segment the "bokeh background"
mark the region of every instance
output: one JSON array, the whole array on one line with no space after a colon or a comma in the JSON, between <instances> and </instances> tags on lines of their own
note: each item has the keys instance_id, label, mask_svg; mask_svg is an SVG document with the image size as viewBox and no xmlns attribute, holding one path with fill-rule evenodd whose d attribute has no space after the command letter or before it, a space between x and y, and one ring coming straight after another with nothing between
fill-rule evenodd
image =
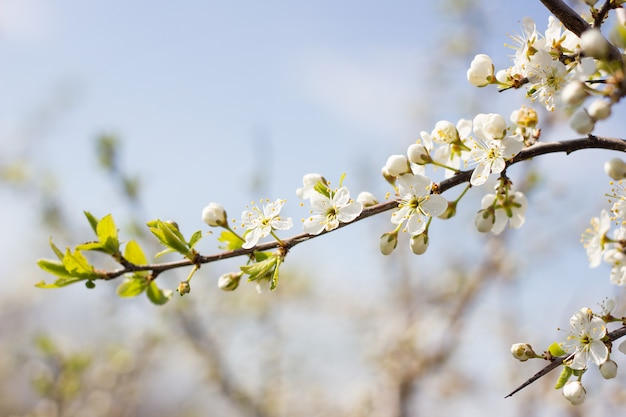
<instances>
[{"instance_id":1,"label":"bokeh background","mask_svg":"<svg viewBox=\"0 0 626 417\"><path fill-rule=\"evenodd\" d=\"M113 281L89 290L81 284L59 290L35 289L35 282L52 279L36 267L37 258L52 257L47 238L64 248L92 238L83 209L99 217L112 212L122 235L138 239L157 252L142 225L150 219L176 220L185 234L208 229L200 220L201 209L211 201L222 203L236 220L252 200L286 198L285 214L294 217L294 235L307 212L295 195L304 174L317 171L336 185L342 172L353 195L367 189L382 201L391 189L379 173L389 154L400 154L441 118L455 122L481 112L508 115L525 102L523 92L472 88L464 75L475 53L491 54L498 69L508 66L511 40L524 16L533 17L542 33L549 15L539 2L490 2L478 0L412 1L238 1L0 0L0 170L0 229L2 233L0 261L0 414L10 416L402 416L577 415L584 410L607 413L623 407L624 374L611 381L599 381L596 370L590 370L587 403L574 409L552 388L556 375L550 375L507 400L504 396L540 368L542 363L519 364L509 355L510 344L525 340L540 350L563 337L570 315L583 306L594 308L606 297L621 297L621 292L609 284L607 267L590 270L579 238L591 218L607 205L605 195L610 189L601 165L613 154L599 150L548 156L511 168L509 176L528 192L530 205L524 227L493 238L474 231L473 218L485 189L471 189L453 220L433 222L429 252L419 257L411 254L405 238L391 257L378 251L379 235L392 229L387 213L299 245L288 255L277 291L258 294L253 284L244 283L232 294L215 287L220 274L238 269L237 259L203 266L192 282L192 293L158 308L144 298L118 299ZM535 106L543 123L542 141L577 138L567 126L566 118ZM597 125L598 135L622 137L624 111L617 108L612 120ZM175 288L186 271L160 276L161 286ZM220 251L213 235L199 245L203 255ZM451 200L462 190L451 190Z\"/></svg>"}]
</instances>

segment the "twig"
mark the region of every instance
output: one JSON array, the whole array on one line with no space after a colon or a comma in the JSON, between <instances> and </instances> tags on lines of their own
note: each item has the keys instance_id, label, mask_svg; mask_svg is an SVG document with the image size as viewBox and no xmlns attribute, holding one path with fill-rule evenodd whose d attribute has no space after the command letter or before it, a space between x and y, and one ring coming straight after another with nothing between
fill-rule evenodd
<instances>
[{"instance_id":1,"label":"twig","mask_svg":"<svg viewBox=\"0 0 626 417\"><path fill-rule=\"evenodd\" d=\"M549 359L551 363L547 365L539 371L529 379L519 386L504 398L508 398L547 374L551 371L564 363L568 359L573 355L568 354L557 357L553 357ZM607 335L609 343L626 335L626 326L624 326L611 332Z\"/></svg>"}]
</instances>

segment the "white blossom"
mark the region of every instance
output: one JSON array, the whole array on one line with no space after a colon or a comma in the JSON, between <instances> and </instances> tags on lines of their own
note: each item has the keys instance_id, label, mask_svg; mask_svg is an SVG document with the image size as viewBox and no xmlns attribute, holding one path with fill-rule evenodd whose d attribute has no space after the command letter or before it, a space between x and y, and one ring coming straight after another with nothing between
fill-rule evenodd
<instances>
[{"instance_id":1,"label":"white blossom","mask_svg":"<svg viewBox=\"0 0 626 417\"><path fill-rule=\"evenodd\" d=\"M602 340L606 334L606 328L603 320L593 315L592 311L588 308L583 308L571 317L570 321L571 329L565 341L559 344L565 351L572 354L573 356L568 366L573 369L578 370L585 369L588 361L592 361L596 365L600 365L606 361L608 357L608 348Z\"/></svg>"},{"instance_id":2,"label":"white blossom","mask_svg":"<svg viewBox=\"0 0 626 417\"><path fill-rule=\"evenodd\" d=\"M264 206L262 211L255 205L249 210L244 211L242 215L242 225L246 230L245 241L242 247L247 249L255 246L261 238L268 236L274 230L289 230L292 226L292 218L283 219L280 215L280 211L285 203L285 200L279 199Z\"/></svg>"},{"instance_id":3,"label":"white blossom","mask_svg":"<svg viewBox=\"0 0 626 417\"><path fill-rule=\"evenodd\" d=\"M347 223L352 221L362 213L363 205L359 202L351 201L349 191L346 187L342 187L337 190L330 193L330 197L320 193L313 194L310 198L313 214L304 221L303 228L306 233L316 235L320 233L324 230L329 231L337 228L340 223Z\"/></svg>"},{"instance_id":4,"label":"white blossom","mask_svg":"<svg viewBox=\"0 0 626 417\"><path fill-rule=\"evenodd\" d=\"M426 224L426 219L431 216L436 216L444 212L447 207L447 200L439 194L431 194L432 186L432 181L427 177L417 174L406 174L398 177L398 186L400 201L398 205L399 209L393 212L391 218L392 223L399 225L406 221L406 230L413 236L420 234L425 230Z\"/></svg>"}]
</instances>

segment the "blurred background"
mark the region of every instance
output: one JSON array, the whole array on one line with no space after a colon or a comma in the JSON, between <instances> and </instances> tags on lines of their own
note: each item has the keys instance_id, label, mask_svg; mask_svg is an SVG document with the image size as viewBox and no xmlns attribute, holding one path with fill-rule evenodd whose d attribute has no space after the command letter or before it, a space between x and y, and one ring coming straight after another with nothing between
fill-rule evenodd
<instances>
[{"instance_id":1,"label":"blurred background","mask_svg":"<svg viewBox=\"0 0 626 417\"><path fill-rule=\"evenodd\" d=\"M570 316L584 305L596 310L603 298L623 295L609 284L609 267L590 269L579 238L592 216L598 216L610 189L601 165L613 154L597 150L541 157L508 170L515 185L526 190L530 202L525 227L495 237L477 233L472 222L486 188L471 189L454 219L432 222L430 248L424 256L411 255L405 235L391 257L379 254L379 236L392 229L388 212L295 247L286 259L277 291L258 294L253 284L243 283L233 294L220 291L215 284L221 274L239 269L238 259L203 266L193 279L191 293L157 308L144 297L121 299L114 294L118 282L99 283L92 291L79 284L55 291L34 288L36 281L54 279L37 268L36 259L54 257L47 243L50 235L61 249L93 238L83 210L100 217L112 212L123 239L139 239L153 254L159 251L143 225L151 219L175 220L185 235L208 229L199 216L208 202L220 202L235 220L252 200L287 198L284 214L293 217L295 235L308 211L294 195L305 173L318 172L336 185L343 172L353 196L366 189L383 201L390 188L379 173L389 154L400 154L441 118L455 122L481 112L508 115L523 103L524 92L472 88L464 76L475 53L491 54L498 69L509 66L509 47L525 16L533 17L542 33L549 17L539 2L490 2L478 0L410 1L240 1L0 0L0 229L2 233L0 259L0 411L3 416L405 416L576 415L614 412L624 406L624 374L611 381L600 381L596 369L589 372L585 405L573 409L553 387L557 375L549 375L507 400L503 397L542 367L543 363L517 363L508 352L512 343L529 342L539 351L563 337ZM545 141L576 138L563 117L537 106ZM596 135L621 136L623 111L618 109L611 120L597 125ZM159 276L160 287L175 288L188 271ZM209 235L198 247L203 254L218 253L217 241ZM454 189L445 195L451 201L462 191Z\"/></svg>"}]
</instances>

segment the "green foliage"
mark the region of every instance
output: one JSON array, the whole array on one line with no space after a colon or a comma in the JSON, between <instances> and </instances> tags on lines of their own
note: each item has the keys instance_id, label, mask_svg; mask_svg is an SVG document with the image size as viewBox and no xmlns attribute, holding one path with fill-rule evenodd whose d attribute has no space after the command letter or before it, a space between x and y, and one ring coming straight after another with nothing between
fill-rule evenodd
<instances>
[{"instance_id":1,"label":"green foliage","mask_svg":"<svg viewBox=\"0 0 626 417\"><path fill-rule=\"evenodd\" d=\"M553 342L548 348L548 350L551 355L556 357L561 356L566 354L566 353L559 344L558 342Z\"/></svg>"},{"instance_id":2,"label":"green foliage","mask_svg":"<svg viewBox=\"0 0 626 417\"><path fill-rule=\"evenodd\" d=\"M133 274L132 276L128 277L118 286L116 291L117 295L123 298L129 298L138 296L146 290L150 282L146 277L138 274Z\"/></svg>"},{"instance_id":3,"label":"green foliage","mask_svg":"<svg viewBox=\"0 0 626 417\"><path fill-rule=\"evenodd\" d=\"M244 241L238 236L230 230L224 230L217 239L218 241L223 243L223 245L220 245L220 249L233 251L241 248Z\"/></svg>"},{"instance_id":4,"label":"green foliage","mask_svg":"<svg viewBox=\"0 0 626 417\"><path fill-rule=\"evenodd\" d=\"M555 385L555 389L561 389L567 382L572 374L572 370L569 366L564 366Z\"/></svg>"},{"instance_id":5,"label":"green foliage","mask_svg":"<svg viewBox=\"0 0 626 417\"><path fill-rule=\"evenodd\" d=\"M197 242L201 239L202 235L200 231L195 232L189 241L187 242L179 230L178 225L174 222L164 222L158 219L146 223L153 234L166 249L158 253L156 257L162 256L167 253L177 252L189 259L192 260L198 255L193 248Z\"/></svg>"},{"instance_id":6,"label":"green foliage","mask_svg":"<svg viewBox=\"0 0 626 417\"><path fill-rule=\"evenodd\" d=\"M255 252L254 254L256 262L252 264L243 266L240 267L241 271L248 275L249 275L248 281L254 281L266 279L270 281L270 290L273 290L277 287L279 275L279 267L283 261L283 256L269 252Z\"/></svg>"},{"instance_id":7,"label":"green foliage","mask_svg":"<svg viewBox=\"0 0 626 417\"><path fill-rule=\"evenodd\" d=\"M164 290L160 289L154 281L151 281L147 289L147 296L151 302L157 305L163 305L167 303L171 298L173 294L173 290Z\"/></svg>"}]
</instances>

